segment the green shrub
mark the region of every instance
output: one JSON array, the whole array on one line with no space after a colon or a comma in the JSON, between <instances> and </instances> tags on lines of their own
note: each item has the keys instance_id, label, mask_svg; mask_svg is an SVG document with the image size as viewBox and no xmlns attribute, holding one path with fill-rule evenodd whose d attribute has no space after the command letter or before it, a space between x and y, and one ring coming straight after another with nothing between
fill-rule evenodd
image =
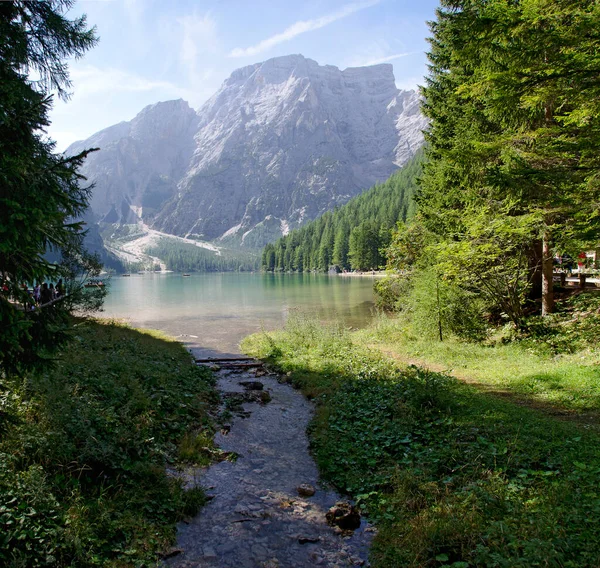
<instances>
[{"instance_id":1,"label":"green shrub","mask_svg":"<svg viewBox=\"0 0 600 568\"><path fill-rule=\"evenodd\" d=\"M212 432L212 427L206 410L218 400L211 373L192 364L189 354L182 345L150 333L144 333L113 323L88 322L77 324L73 341L61 354L50 370L21 377L6 377L1 400L0 457L0 539L0 564L11 566L75 565L80 566L148 565L174 539L176 522L202 502L199 491L186 495L179 480L167 476L166 465L177 460L179 443L192 431Z\"/></svg>"},{"instance_id":2,"label":"green shrub","mask_svg":"<svg viewBox=\"0 0 600 568\"><path fill-rule=\"evenodd\" d=\"M375 301L378 308L391 312L396 312L401 311L406 302L406 299L409 295L411 287L411 282L408 275L391 275L374 282Z\"/></svg>"},{"instance_id":3,"label":"green shrub","mask_svg":"<svg viewBox=\"0 0 600 568\"><path fill-rule=\"evenodd\" d=\"M439 337L441 326L442 336L452 334L465 339L474 340L480 340L484 338L487 330L483 302L474 294L440 277L432 270L415 271L411 277L412 285L406 299L406 309L410 316L412 324L418 334L427 337Z\"/></svg>"},{"instance_id":4,"label":"green shrub","mask_svg":"<svg viewBox=\"0 0 600 568\"><path fill-rule=\"evenodd\" d=\"M7 566L50 566L55 564L61 552L64 533L64 512L61 505L53 493L53 487L42 467L37 465L32 465L22 471L15 467L15 457L0 452L0 564Z\"/></svg>"}]
</instances>

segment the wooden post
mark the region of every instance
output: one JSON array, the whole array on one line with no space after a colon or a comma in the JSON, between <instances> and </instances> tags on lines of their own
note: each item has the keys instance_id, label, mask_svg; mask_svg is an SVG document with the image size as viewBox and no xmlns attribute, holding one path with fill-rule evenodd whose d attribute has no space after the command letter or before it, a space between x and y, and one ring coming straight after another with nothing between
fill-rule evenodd
<instances>
[{"instance_id":1,"label":"wooden post","mask_svg":"<svg viewBox=\"0 0 600 568\"><path fill-rule=\"evenodd\" d=\"M584 272L580 272L579 275L579 288L584 289L586 285L586 275Z\"/></svg>"},{"instance_id":2,"label":"wooden post","mask_svg":"<svg viewBox=\"0 0 600 568\"><path fill-rule=\"evenodd\" d=\"M436 293L437 297L438 319L438 326L439 338L440 342L443 342L443 333L442 329L441 310L440 297L439 288L439 276L436 271Z\"/></svg>"}]
</instances>

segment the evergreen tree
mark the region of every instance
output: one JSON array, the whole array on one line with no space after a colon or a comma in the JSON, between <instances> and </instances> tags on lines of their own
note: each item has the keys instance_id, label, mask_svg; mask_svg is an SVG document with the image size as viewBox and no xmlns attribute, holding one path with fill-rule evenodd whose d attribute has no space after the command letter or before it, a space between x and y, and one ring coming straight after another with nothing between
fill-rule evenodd
<instances>
[{"instance_id":1,"label":"evergreen tree","mask_svg":"<svg viewBox=\"0 0 600 568\"><path fill-rule=\"evenodd\" d=\"M490 279L503 278L506 286L502 293L505 299L518 288L522 301L536 271L534 250L542 243L542 314L553 311L552 278L552 253L577 248L598 238L600 188L598 181L600 129L598 68L600 56L600 7L592 0L443 0L431 28L430 74L423 92L425 97L424 112L430 119L428 158L418 198L419 209L428 228L442 238L438 248L445 269L458 264L472 277L468 283L484 294ZM495 287L495 293L486 292L493 298L502 287Z\"/></svg>"},{"instance_id":2,"label":"evergreen tree","mask_svg":"<svg viewBox=\"0 0 600 568\"><path fill-rule=\"evenodd\" d=\"M11 370L22 369L40 362L45 354L60 344L66 328L67 316L81 298L77 289L71 289L61 300L33 311L25 309L32 302L25 286L47 280L72 279L77 272L98 269L97 263L83 251L83 225L75 221L87 207L88 190L81 187L77 169L85 157L86 152L72 158L66 158L54 152L55 145L44 134L51 102L50 92L55 91L62 99L67 97L70 84L65 59L72 56L79 57L96 42L95 31L87 28L85 16L71 21L61 15L73 5L66 0L0 2L0 281L0 369ZM54 263L44 255L53 250ZM30 73L39 77L36 81L30 79Z\"/></svg>"},{"instance_id":3,"label":"evergreen tree","mask_svg":"<svg viewBox=\"0 0 600 568\"><path fill-rule=\"evenodd\" d=\"M273 245L269 245L264 250L262 265L263 270L299 270L309 271L313 270L326 271L332 263L346 269L351 268L348 255L351 230L366 221L370 222L379 236L380 246L388 244L390 232L398 221L405 221L408 215L414 215L415 205L413 198L416 190L416 177L421 173L422 151L419 151L400 171L392 175L389 180L352 199L348 203L332 212L327 212L320 217L280 239ZM275 263L274 267L267 265L267 252L273 246L277 252L282 247L291 248L289 259L283 258L281 264ZM382 262L370 261L367 269L375 268ZM302 269L297 261L300 247L302 251Z\"/></svg>"},{"instance_id":4,"label":"evergreen tree","mask_svg":"<svg viewBox=\"0 0 600 568\"><path fill-rule=\"evenodd\" d=\"M377 225L373 222L369 221L365 221L353 229L350 235L348 255L350 259L351 267L357 270L371 270L378 269L382 262L382 258L380 252L381 244Z\"/></svg>"},{"instance_id":5,"label":"evergreen tree","mask_svg":"<svg viewBox=\"0 0 600 568\"><path fill-rule=\"evenodd\" d=\"M349 228L347 222L343 220L336 233L333 251L333 263L344 269L348 269L349 267L348 257L349 243Z\"/></svg>"}]
</instances>

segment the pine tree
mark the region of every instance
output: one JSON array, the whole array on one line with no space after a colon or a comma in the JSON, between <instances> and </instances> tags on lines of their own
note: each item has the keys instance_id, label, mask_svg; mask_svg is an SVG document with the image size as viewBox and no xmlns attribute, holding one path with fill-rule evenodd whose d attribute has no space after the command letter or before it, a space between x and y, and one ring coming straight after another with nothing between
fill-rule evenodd
<instances>
[{"instance_id":1,"label":"pine tree","mask_svg":"<svg viewBox=\"0 0 600 568\"><path fill-rule=\"evenodd\" d=\"M505 274L510 262L514 276L505 280L512 287L517 276L522 299L536 268L531 261L537 242L543 242L542 267L543 277L542 314L553 311L552 282L552 253L577 248L598 238L600 187L598 180L600 157L597 150L600 139L600 85L596 79L600 61L600 8L596 2L581 0L444 0L431 27L433 34L430 53L431 69L424 91L424 111L431 121L428 156L418 202L426 226L443 238L445 246L440 247L442 261L462 264L466 272L479 275L478 287L482 293L495 272Z\"/></svg>"},{"instance_id":2,"label":"pine tree","mask_svg":"<svg viewBox=\"0 0 600 568\"><path fill-rule=\"evenodd\" d=\"M44 355L59 345L64 338L69 313L81 298L73 288L61 301L34 311L24 309L32 303L25 286L47 280L72 279L76 273L99 268L83 249L83 226L76 221L87 207L89 191L82 186L77 171L87 152L69 159L54 152L55 144L47 139L43 130L47 125L52 91L66 99L70 85L65 60L69 56L79 57L96 42L95 31L87 28L85 17L70 21L61 15L73 5L66 0L0 2L0 276L2 289L0 293L0 369L12 371L26 368L44 361ZM50 250L59 261L51 262L45 256ZM37 74L38 80L30 80L30 74Z\"/></svg>"}]
</instances>

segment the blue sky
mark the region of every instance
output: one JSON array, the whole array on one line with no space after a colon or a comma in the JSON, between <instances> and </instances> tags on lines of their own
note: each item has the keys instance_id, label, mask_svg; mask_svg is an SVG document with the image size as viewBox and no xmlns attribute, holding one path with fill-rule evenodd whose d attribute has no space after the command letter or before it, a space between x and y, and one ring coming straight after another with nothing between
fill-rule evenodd
<instances>
[{"instance_id":1,"label":"blue sky","mask_svg":"<svg viewBox=\"0 0 600 568\"><path fill-rule=\"evenodd\" d=\"M181 97L197 110L235 69L278 56L299 53L318 62L343 68L387 62L393 65L397 84L400 89L417 88L426 72L427 20L433 20L438 0L200 0L79 0L70 14L74 16L86 12L89 23L96 26L101 42L83 58L69 63L73 83L72 96L68 102L56 101L51 116L52 123L48 131L62 151L73 141L86 138L101 129L124 120L131 120L145 105Z\"/></svg>"}]
</instances>

